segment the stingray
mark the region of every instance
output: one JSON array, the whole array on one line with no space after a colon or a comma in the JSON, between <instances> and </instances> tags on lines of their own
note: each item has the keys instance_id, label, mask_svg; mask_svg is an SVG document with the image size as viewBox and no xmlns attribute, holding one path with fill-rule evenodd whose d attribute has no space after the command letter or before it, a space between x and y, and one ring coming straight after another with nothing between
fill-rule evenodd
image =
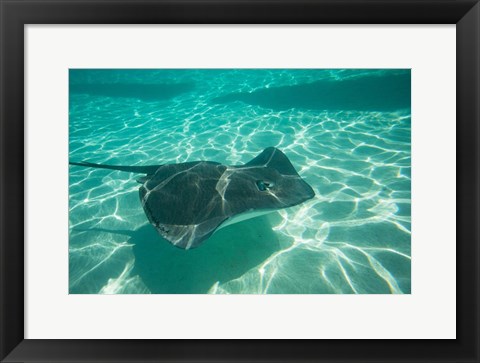
<instances>
[{"instance_id":1,"label":"stingray","mask_svg":"<svg viewBox=\"0 0 480 363\"><path fill-rule=\"evenodd\" d=\"M277 210L297 205L316 196L313 190L299 175L285 154L275 147L269 147L244 165L229 166L210 161L200 161L172 164L145 166L120 166L97 164L86 162L70 162L71 165L108 169L145 174L136 180L141 184L139 191L141 203L148 219L161 236L177 247L187 249L196 247L206 240L219 228Z\"/></svg>"}]
</instances>

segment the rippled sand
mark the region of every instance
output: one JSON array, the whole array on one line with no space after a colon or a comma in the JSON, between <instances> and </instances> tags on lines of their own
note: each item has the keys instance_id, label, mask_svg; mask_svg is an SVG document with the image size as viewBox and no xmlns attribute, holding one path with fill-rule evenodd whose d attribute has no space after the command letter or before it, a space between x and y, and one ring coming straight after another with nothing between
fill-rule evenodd
<instances>
[{"instance_id":1,"label":"rippled sand","mask_svg":"<svg viewBox=\"0 0 480 363\"><path fill-rule=\"evenodd\" d=\"M210 160L232 165L246 163L268 146L274 146L284 151L301 176L315 189L316 197L299 206L273 213L223 228L198 248L186 251L176 248L159 236L148 222L139 201L137 174L115 171L70 166L70 242L69 249L70 293L404 293L411 293L411 136L410 97L402 88L410 76L410 71L359 70L75 70L70 73L70 160L122 165L147 165L202 160ZM317 97L321 89L326 88L336 97ZM362 110L352 98L356 93L366 106Z\"/></svg>"}]
</instances>

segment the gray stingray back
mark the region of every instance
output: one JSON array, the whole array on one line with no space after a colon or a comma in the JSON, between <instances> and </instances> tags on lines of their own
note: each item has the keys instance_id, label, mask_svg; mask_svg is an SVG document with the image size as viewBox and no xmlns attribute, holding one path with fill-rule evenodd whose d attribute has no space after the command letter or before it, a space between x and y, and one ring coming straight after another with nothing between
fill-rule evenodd
<instances>
[{"instance_id":1,"label":"gray stingray back","mask_svg":"<svg viewBox=\"0 0 480 363\"><path fill-rule=\"evenodd\" d=\"M155 173L143 179L144 183L140 188L140 200L150 222L162 236L176 246L187 249L195 247L207 239L223 222L239 214L262 210L274 210L297 205L311 198L315 195L311 187L300 177L287 157L278 149L270 147L246 164L239 166L226 166L218 163L202 161L159 166Z\"/></svg>"}]
</instances>

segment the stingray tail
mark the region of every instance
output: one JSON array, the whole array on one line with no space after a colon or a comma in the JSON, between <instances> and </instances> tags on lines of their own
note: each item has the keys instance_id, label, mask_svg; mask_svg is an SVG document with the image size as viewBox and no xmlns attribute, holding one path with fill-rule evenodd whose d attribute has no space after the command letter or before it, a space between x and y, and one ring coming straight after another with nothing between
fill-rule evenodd
<instances>
[{"instance_id":1,"label":"stingray tail","mask_svg":"<svg viewBox=\"0 0 480 363\"><path fill-rule=\"evenodd\" d=\"M160 166L161 165L139 166L124 166L108 165L98 164L86 162L69 162L70 166L71 165L96 168L116 170L121 171L139 173L150 175L153 175Z\"/></svg>"}]
</instances>

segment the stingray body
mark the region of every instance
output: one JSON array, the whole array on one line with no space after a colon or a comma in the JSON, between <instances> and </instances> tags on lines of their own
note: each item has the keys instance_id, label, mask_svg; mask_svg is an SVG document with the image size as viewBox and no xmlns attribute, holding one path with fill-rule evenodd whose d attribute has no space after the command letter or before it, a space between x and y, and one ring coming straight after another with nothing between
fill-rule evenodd
<instances>
[{"instance_id":1,"label":"stingray body","mask_svg":"<svg viewBox=\"0 0 480 363\"><path fill-rule=\"evenodd\" d=\"M139 191L141 203L150 223L156 228L160 235L177 247L187 249L196 247L206 240L220 227L267 212L297 205L315 196L314 191L298 174L286 155L278 149L271 146L244 165L230 166L208 161L201 161L140 167L136 166L118 166L94 164L85 162L78 163L69 162L74 165L109 169L147 174L137 180L142 184Z\"/></svg>"}]
</instances>

